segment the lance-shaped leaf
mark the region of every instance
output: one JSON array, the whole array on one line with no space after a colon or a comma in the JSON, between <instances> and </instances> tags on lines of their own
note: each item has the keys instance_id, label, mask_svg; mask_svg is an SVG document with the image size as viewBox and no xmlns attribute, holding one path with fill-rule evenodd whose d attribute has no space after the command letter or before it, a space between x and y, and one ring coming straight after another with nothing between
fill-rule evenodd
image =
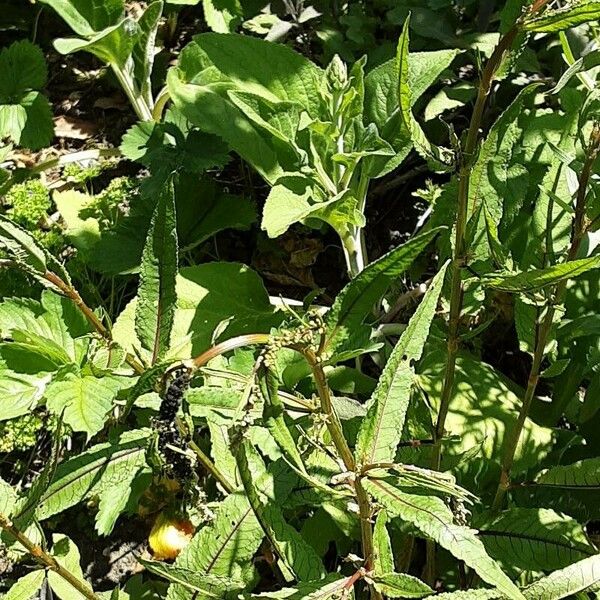
<instances>
[{"instance_id":1,"label":"lance-shaped leaf","mask_svg":"<svg viewBox=\"0 0 600 600\"><path fill-rule=\"evenodd\" d=\"M528 31L537 32L559 32L582 24L600 19L600 2L591 0L580 0L568 3L565 7L553 10L547 10L540 16L527 19L523 24L523 28Z\"/></svg>"},{"instance_id":2,"label":"lance-shaped leaf","mask_svg":"<svg viewBox=\"0 0 600 600\"><path fill-rule=\"evenodd\" d=\"M355 454L358 461L362 464L369 464L379 462L394 462L396 450L402 434L406 414L414 381L414 368L412 363L420 358L426 341L439 299L448 262L446 263L435 276L429 288L395 347L384 369L377 386L369 402L368 412L361 425L357 440Z\"/></svg>"},{"instance_id":3,"label":"lance-shaped leaf","mask_svg":"<svg viewBox=\"0 0 600 600\"><path fill-rule=\"evenodd\" d=\"M153 102L151 90L151 76L155 52L155 42L158 26L163 9L163 1L155 1L148 5L146 9L139 19L137 24L140 32L132 50L132 54L134 65L134 74L138 87L148 106L152 106Z\"/></svg>"},{"instance_id":4,"label":"lance-shaped leaf","mask_svg":"<svg viewBox=\"0 0 600 600\"><path fill-rule=\"evenodd\" d=\"M284 406L278 392L278 384L277 377L272 369L267 368L263 370L260 380L260 387L262 395L264 399L263 416L263 420L267 428L279 446L286 457L295 467L304 473L305 467L302 458L297 448L296 443L289 429L285 420L285 411Z\"/></svg>"},{"instance_id":5,"label":"lance-shaped leaf","mask_svg":"<svg viewBox=\"0 0 600 600\"><path fill-rule=\"evenodd\" d=\"M426 537L433 540L476 572L482 580L496 587L510 599L523 600L523 596L517 587L488 554L476 531L468 527L453 524L454 517L451 511L439 497L411 494L403 491L382 479L366 479L364 483L365 489L379 502L385 507L389 515L410 523Z\"/></svg>"},{"instance_id":6,"label":"lance-shaped leaf","mask_svg":"<svg viewBox=\"0 0 600 600\"><path fill-rule=\"evenodd\" d=\"M529 292L537 290L547 286L555 284L563 280L576 277L586 272L600 267L600 256L592 256L592 257L570 261L541 269L534 269L523 273L502 275L493 275L483 279L483 283L490 287L504 291L511 292Z\"/></svg>"},{"instance_id":7,"label":"lance-shaped leaf","mask_svg":"<svg viewBox=\"0 0 600 600\"><path fill-rule=\"evenodd\" d=\"M0 215L0 247L4 248L18 263L22 263L25 267L41 276L46 270L46 254L43 249L26 230L17 225L3 215Z\"/></svg>"},{"instance_id":8,"label":"lance-shaped leaf","mask_svg":"<svg viewBox=\"0 0 600 600\"><path fill-rule=\"evenodd\" d=\"M392 551L391 542L387 528L388 517L385 509L381 509L377 516L373 531L374 557L374 569L375 573L388 573L394 571L394 559Z\"/></svg>"},{"instance_id":9,"label":"lance-shaped leaf","mask_svg":"<svg viewBox=\"0 0 600 600\"><path fill-rule=\"evenodd\" d=\"M548 571L563 568L586 557L597 553L579 523L570 517L559 514L549 509L527 508L512 508L491 519L481 519L477 521L479 528L479 536L490 555L506 564L522 569L537 571Z\"/></svg>"},{"instance_id":10,"label":"lance-shaped leaf","mask_svg":"<svg viewBox=\"0 0 600 600\"><path fill-rule=\"evenodd\" d=\"M190 543L181 553L174 563L176 567L192 570L198 574L227 577L247 583L252 576L252 559L263 539L264 533L248 501L243 493L236 491L228 496L215 511L215 518L210 524L203 527L195 534ZM175 584L169 587L167 600L187 600L193 597L193 593L181 585Z\"/></svg>"},{"instance_id":11,"label":"lance-shaped leaf","mask_svg":"<svg viewBox=\"0 0 600 600\"><path fill-rule=\"evenodd\" d=\"M343 288L336 298L326 317L327 339L326 351L332 352L348 338L361 324L376 303L389 287L391 282L407 270L415 259L443 228L436 228L414 237L409 241L369 264L365 269Z\"/></svg>"},{"instance_id":12,"label":"lance-shaped leaf","mask_svg":"<svg viewBox=\"0 0 600 600\"><path fill-rule=\"evenodd\" d=\"M146 445L150 432L146 428L123 433L117 441L95 445L85 452L60 464L51 484L41 498L35 514L38 519L43 520L72 506L93 495L112 494L115 485L128 479L131 481L135 475L145 464Z\"/></svg>"},{"instance_id":13,"label":"lance-shaped leaf","mask_svg":"<svg viewBox=\"0 0 600 600\"><path fill-rule=\"evenodd\" d=\"M265 480L267 473L265 465L261 457L249 441L243 440L236 450L236 458L241 477L247 497L266 535L280 559L279 567L286 578L290 576L300 581L318 580L324 576L325 572L322 562L313 547L306 542L298 532L286 522L281 511L271 498L261 495L260 482Z\"/></svg>"},{"instance_id":14,"label":"lance-shaped leaf","mask_svg":"<svg viewBox=\"0 0 600 600\"><path fill-rule=\"evenodd\" d=\"M551 468L539 475L536 479L536 484L546 487L552 487L577 490L589 490L600 489L600 458L590 458L581 460L569 465L561 465Z\"/></svg>"},{"instance_id":15,"label":"lance-shaped leaf","mask_svg":"<svg viewBox=\"0 0 600 600\"><path fill-rule=\"evenodd\" d=\"M146 560L142 558L137 558L138 562L144 566L148 571L166 579L171 582L179 585L186 590L197 593L205 600L221 600L230 594L243 588L243 583L224 576L220 576L201 574L189 569L184 568L162 562Z\"/></svg>"},{"instance_id":16,"label":"lance-shaped leaf","mask_svg":"<svg viewBox=\"0 0 600 600\"><path fill-rule=\"evenodd\" d=\"M275 599L298 600L333 600L339 596L347 587L350 577L343 578L336 574L330 574L321 580L308 582L302 582L293 588L287 587L274 592L268 592L257 594L252 594L248 596L248 600L259 600L264 598Z\"/></svg>"},{"instance_id":17,"label":"lance-shaped leaf","mask_svg":"<svg viewBox=\"0 0 600 600\"><path fill-rule=\"evenodd\" d=\"M573 596L594 586L594 588L600 584L600 555L596 555L584 559L561 570L556 571L527 587L524 591L524 596L529 600L559 600Z\"/></svg>"},{"instance_id":18,"label":"lance-shaped leaf","mask_svg":"<svg viewBox=\"0 0 600 600\"><path fill-rule=\"evenodd\" d=\"M376 589L384 594L386 598L401 598L405 599L412 598L422 598L435 593L429 586L417 578L413 576L402 573L395 573L374 574L371 578Z\"/></svg>"},{"instance_id":19,"label":"lance-shaped leaf","mask_svg":"<svg viewBox=\"0 0 600 600\"><path fill-rule=\"evenodd\" d=\"M438 600L500 600L503 596L498 591L491 589L474 589L470 590L463 590L439 594L436 594L435 599Z\"/></svg>"},{"instance_id":20,"label":"lance-shaped leaf","mask_svg":"<svg viewBox=\"0 0 600 600\"><path fill-rule=\"evenodd\" d=\"M397 94L400 113L406 128L410 131L413 144L419 154L431 162L434 167L439 170L446 170L452 163L452 156L450 151L444 148L436 146L430 143L420 125L415 118L412 112L412 95L409 83L409 17L405 21L402 32L398 42L397 50L398 72L398 85Z\"/></svg>"},{"instance_id":21,"label":"lance-shaped leaf","mask_svg":"<svg viewBox=\"0 0 600 600\"><path fill-rule=\"evenodd\" d=\"M178 250L173 181L169 179L159 197L152 219L145 246L142 255L139 290L135 316L136 333L143 347L151 352L153 365L168 349L177 299L175 287L178 268Z\"/></svg>"}]
</instances>

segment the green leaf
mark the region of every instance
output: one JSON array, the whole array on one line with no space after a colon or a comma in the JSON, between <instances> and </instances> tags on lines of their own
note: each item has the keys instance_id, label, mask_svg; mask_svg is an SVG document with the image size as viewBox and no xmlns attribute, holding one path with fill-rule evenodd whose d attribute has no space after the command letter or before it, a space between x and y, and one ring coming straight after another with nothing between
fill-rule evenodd
<instances>
[{"instance_id":1,"label":"green leaf","mask_svg":"<svg viewBox=\"0 0 600 600\"><path fill-rule=\"evenodd\" d=\"M382 480L366 479L364 483L365 489L377 499L386 509L389 515L410 523L428 538L433 540L471 568L486 582L496 587L508 597L512 599L523 600L523 595L496 563L486 552L484 546L477 536L475 531L467 527L453 524L453 514L440 498L406 493Z\"/></svg>"},{"instance_id":2,"label":"green leaf","mask_svg":"<svg viewBox=\"0 0 600 600\"><path fill-rule=\"evenodd\" d=\"M330 353L334 352L360 325L376 303L388 288L391 282L407 270L415 259L442 229L437 228L416 236L370 264L357 276L343 288L336 298L326 317L327 335L327 341L326 350Z\"/></svg>"},{"instance_id":3,"label":"green leaf","mask_svg":"<svg viewBox=\"0 0 600 600\"><path fill-rule=\"evenodd\" d=\"M445 263L433 279L431 285L392 352L387 362L374 393L369 401L367 414L361 424L357 439L355 452L358 462L363 465L379 462L394 462L397 447L403 431L406 413L415 381L415 375L412 363L420 359L438 303L448 263Z\"/></svg>"},{"instance_id":4,"label":"green leaf","mask_svg":"<svg viewBox=\"0 0 600 600\"><path fill-rule=\"evenodd\" d=\"M112 494L114 487L123 481L130 480L145 464L146 445L150 432L145 428L124 433L115 441L99 444L59 465L53 480L47 491L43 494L35 514L39 520L44 520L77 504L86 498L106 494Z\"/></svg>"},{"instance_id":5,"label":"green leaf","mask_svg":"<svg viewBox=\"0 0 600 600\"><path fill-rule=\"evenodd\" d=\"M584 559L561 570L556 571L525 588L524 593L527 600L560 600L564 598L570 597L589 588L597 586L600 582L600 555L595 555Z\"/></svg>"},{"instance_id":6,"label":"green leaf","mask_svg":"<svg viewBox=\"0 0 600 600\"><path fill-rule=\"evenodd\" d=\"M38 91L46 85L47 69L43 53L39 47L26 40L21 40L0 51L0 71L3 75L0 85L0 138L9 138L19 145L36 150L49 144L53 136L54 128L51 108L47 98Z\"/></svg>"},{"instance_id":7,"label":"green leaf","mask_svg":"<svg viewBox=\"0 0 600 600\"><path fill-rule=\"evenodd\" d=\"M146 560L138 557L137 561L141 564L150 572L166 579L171 582L179 585L187 590L201 594L203 599L210 599L221 600L229 594L243 588L243 583L236 581L224 576L222 577L198 573L189 569L184 568L162 562Z\"/></svg>"},{"instance_id":8,"label":"green leaf","mask_svg":"<svg viewBox=\"0 0 600 600\"><path fill-rule=\"evenodd\" d=\"M350 577L342 578L337 574L330 574L320 581L302 582L293 588L284 588L275 592L268 592L257 594L251 594L247 600L259 600L263 598L294 600L336 600L343 591Z\"/></svg>"},{"instance_id":9,"label":"green leaf","mask_svg":"<svg viewBox=\"0 0 600 600\"><path fill-rule=\"evenodd\" d=\"M512 508L490 519L481 517L477 522L479 526L479 536L490 555L499 560L505 565L533 571L550 571L562 568L597 552L578 523L570 517L559 514L549 509L525 508Z\"/></svg>"},{"instance_id":10,"label":"green leaf","mask_svg":"<svg viewBox=\"0 0 600 600\"><path fill-rule=\"evenodd\" d=\"M279 323L282 317L275 313L261 278L247 266L236 263L214 262L181 269L177 281L177 305L171 337L171 348L166 358L176 360L196 356L213 345L213 335L216 329L220 329L217 339L222 340L242 334L269 332L271 327ZM113 339L128 352L134 352L135 344L134 318L136 301L134 299L118 317L113 329Z\"/></svg>"},{"instance_id":11,"label":"green leaf","mask_svg":"<svg viewBox=\"0 0 600 600\"><path fill-rule=\"evenodd\" d=\"M48 409L56 415L63 415L64 421L72 427L74 431L85 432L90 438L103 428L118 391L128 383L121 378L110 376L99 378L79 373L68 372L64 375L54 379L46 388L45 395Z\"/></svg>"},{"instance_id":12,"label":"green leaf","mask_svg":"<svg viewBox=\"0 0 600 600\"><path fill-rule=\"evenodd\" d=\"M392 573L376 574L370 577L374 582L376 589L388 598L422 598L435 593L429 586L417 578L403 573Z\"/></svg>"},{"instance_id":13,"label":"green leaf","mask_svg":"<svg viewBox=\"0 0 600 600\"><path fill-rule=\"evenodd\" d=\"M263 422L281 449L284 454L293 465L301 471L306 471L302 458L285 420L285 409L278 392L278 381L276 376L272 369L266 368L260 380L260 387L264 401L263 416Z\"/></svg>"},{"instance_id":14,"label":"green leaf","mask_svg":"<svg viewBox=\"0 0 600 600\"><path fill-rule=\"evenodd\" d=\"M509 292L529 292L537 290L547 286L555 284L563 280L576 277L590 270L600 268L600 255L587 258L570 261L552 266L542 269L535 269L514 275L510 274L504 275L492 275L482 279L483 283L488 286L497 289Z\"/></svg>"},{"instance_id":15,"label":"green leaf","mask_svg":"<svg viewBox=\"0 0 600 600\"><path fill-rule=\"evenodd\" d=\"M11 105L0 105L0 136L10 138L20 146L36 150L50 144L54 134L54 125L52 119L52 110L48 100L42 93L32 90L19 99L19 104Z\"/></svg>"},{"instance_id":16,"label":"green leaf","mask_svg":"<svg viewBox=\"0 0 600 600\"><path fill-rule=\"evenodd\" d=\"M319 193L315 191L312 181L308 178L297 175L286 175L278 179L271 189L265 202L261 227L266 231L268 236L272 238L278 237L287 231L291 225L308 217L316 210L322 207L320 202Z\"/></svg>"},{"instance_id":17,"label":"green leaf","mask_svg":"<svg viewBox=\"0 0 600 600\"><path fill-rule=\"evenodd\" d=\"M38 592L45 580L46 574L44 569L39 569L29 573L18 579L16 583L11 586L7 593L3 596L3 600L31 600Z\"/></svg>"},{"instance_id":18,"label":"green leaf","mask_svg":"<svg viewBox=\"0 0 600 600\"><path fill-rule=\"evenodd\" d=\"M288 122L290 118L304 108L314 115L318 114L320 103L319 93L322 71L313 63L285 46L271 43L248 36L210 33L197 36L182 52L178 67L169 71L167 82L170 95L178 109L196 126L223 139L272 185L286 172L296 172L300 157L291 136L273 136L273 126L277 130L278 121ZM262 68L269 63L269 69Z\"/></svg>"},{"instance_id":19,"label":"green leaf","mask_svg":"<svg viewBox=\"0 0 600 600\"><path fill-rule=\"evenodd\" d=\"M152 70L154 62L156 35L163 8L163 1L154 1L149 4L139 19L137 23L139 30L139 36L132 49L132 56L134 64L133 72L141 95L149 106L153 106L151 78Z\"/></svg>"},{"instance_id":20,"label":"green leaf","mask_svg":"<svg viewBox=\"0 0 600 600\"><path fill-rule=\"evenodd\" d=\"M164 172L179 171L196 174L211 168L224 166L228 159L228 147L220 138L194 129L176 109L170 109L165 112L164 122L140 122L135 124L124 134L120 148L123 155L148 167L154 173L160 174ZM182 186L187 182L180 177L175 186ZM197 176L193 182L197 184ZM208 195L204 192L202 196Z\"/></svg>"},{"instance_id":21,"label":"green leaf","mask_svg":"<svg viewBox=\"0 0 600 600\"><path fill-rule=\"evenodd\" d=\"M192 45L196 45L196 51L201 53L205 68L211 65L224 77L233 83L236 89L249 92L275 102L280 101L295 102L306 108L311 115L318 116L320 104L319 93L323 71L308 59L284 45L271 43L257 38L235 34L206 33L195 36Z\"/></svg>"},{"instance_id":22,"label":"green leaf","mask_svg":"<svg viewBox=\"0 0 600 600\"><path fill-rule=\"evenodd\" d=\"M398 78L397 96L401 115L406 128L411 134L411 138L417 152L432 163L434 167L440 170L447 170L451 165L453 160L450 151L430 143L420 125L416 120L412 111L412 94L409 85L409 19L407 17L397 46Z\"/></svg>"},{"instance_id":23,"label":"green leaf","mask_svg":"<svg viewBox=\"0 0 600 600\"><path fill-rule=\"evenodd\" d=\"M399 76L398 60L394 58L372 69L365 77L365 96L364 105L365 123L375 123L382 138L388 141L397 153L376 176L380 177L394 169L405 159L412 147L410 135L398 110L398 100L397 95ZM411 101L413 105L431 85L439 81L440 76L460 51L452 49L427 52L413 52L408 55L408 86L411 91Z\"/></svg>"},{"instance_id":24,"label":"green leaf","mask_svg":"<svg viewBox=\"0 0 600 600\"><path fill-rule=\"evenodd\" d=\"M380 574L393 572L395 567L390 538L387 528L388 517L385 509L381 509L377 515L373 531L374 559L374 573Z\"/></svg>"},{"instance_id":25,"label":"green leaf","mask_svg":"<svg viewBox=\"0 0 600 600\"><path fill-rule=\"evenodd\" d=\"M459 457L465 452L479 446L478 461L469 460L459 465L454 473L460 472L465 486L465 478L474 485L482 486L484 482L496 486L498 478L498 465L507 434L514 427L521 405L521 396L515 393L512 382L488 364L465 353L460 353L457 359L454 386L454 393L446 422L446 429L450 435L456 434L458 439L444 446L444 455L450 457ZM515 454L513 473L523 472L538 465L547 455L553 443L552 429L541 427L528 418L525 422ZM425 392L435 412L439 407L446 356L445 351L431 351L422 360L420 366L419 384Z\"/></svg>"},{"instance_id":26,"label":"green leaf","mask_svg":"<svg viewBox=\"0 0 600 600\"><path fill-rule=\"evenodd\" d=\"M547 10L540 16L527 18L522 25L524 30L534 32L546 32L553 33L565 30L588 22L597 21L600 17L600 2L589 0L576 0L559 9L551 9Z\"/></svg>"},{"instance_id":27,"label":"green leaf","mask_svg":"<svg viewBox=\"0 0 600 600\"><path fill-rule=\"evenodd\" d=\"M297 531L286 522L280 509L271 498L261 499L262 491L260 485L261 480L265 479L267 472L263 460L250 442L246 440L241 442L236 451L236 458L241 478L249 501L266 535L282 562L281 567L285 576L287 571L299 581L310 581L324 577L325 571L320 559L312 546L307 543Z\"/></svg>"},{"instance_id":28,"label":"green leaf","mask_svg":"<svg viewBox=\"0 0 600 600\"><path fill-rule=\"evenodd\" d=\"M365 114L369 122L375 123L381 132L386 122L398 108L397 96L398 82L398 59L393 58L369 71L365 77ZM427 52L413 52L408 55L408 86L411 91L411 101L413 105L431 85L438 82L441 74L449 66L461 50L455 49L447 49Z\"/></svg>"},{"instance_id":29,"label":"green leaf","mask_svg":"<svg viewBox=\"0 0 600 600\"><path fill-rule=\"evenodd\" d=\"M86 51L96 56L103 62L114 65L121 69L125 68L127 61L131 55L139 33L135 22L129 18L125 18L120 22L95 33L88 38L83 39L77 38L59 38L54 41L54 47L60 54L67 55L79 51Z\"/></svg>"},{"instance_id":30,"label":"green leaf","mask_svg":"<svg viewBox=\"0 0 600 600\"><path fill-rule=\"evenodd\" d=\"M223 577L247 582L248 569L254 556L264 537L263 531L245 495L236 491L219 504L215 512L214 520L197 531L190 543L181 553L174 563L177 568L189 569L200 575ZM185 588L176 584L169 587L167 600L189 600L193 595Z\"/></svg>"},{"instance_id":31,"label":"green leaf","mask_svg":"<svg viewBox=\"0 0 600 600\"><path fill-rule=\"evenodd\" d=\"M16 104L18 99L30 90L40 90L45 86L47 79L47 67L41 48L27 40L20 40L3 49L0 53L0 73L2 73L2 80L0 80L0 104Z\"/></svg>"},{"instance_id":32,"label":"green leaf","mask_svg":"<svg viewBox=\"0 0 600 600\"><path fill-rule=\"evenodd\" d=\"M472 589L470 590L464 590L439 594L435 596L436 600L499 600L504 597L496 590L484 589Z\"/></svg>"},{"instance_id":33,"label":"green leaf","mask_svg":"<svg viewBox=\"0 0 600 600\"><path fill-rule=\"evenodd\" d=\"M10 400L2 402L0 410L0 421L12 419L28 413L35 408L42 397L45 386L49 379L49 376L43 372L36 375L25 373L22 374L3 367L0 362L0 395L4 398Z\"/></svg>"},{"instance_id":34,"label":"green leaf","mask_svg":"<svg viewBox=\"0 0 600 600\"><path fill-rule=\"evenodd\" d=\"M15 224L3 215L0 215L0 247L5 248L10 255L14 257L16 261L22 264L37 274L42 275L46 272L46 254L43 249L26 230Z\"/></svg>"},{"instance_id":35,"label":"green leaf","mask_svg":"<svg viewBox=\"0 0 600 600\"><path fill-rule=\"evenodd\" d=\"M515 217L516 210L523 201L522 194L518 197L514 190L514 172L516 159L512 154L519 151L519 143L523 127L519 120L525 106L530 104L539 86L534 84L524 88L509 106L494 123L479 150L476 161L471 170L469 189L469 199L468 212L469 220L478 220L470 226L474 231L470 244L471 252L475 252L477 260L486 260L491 252L494 259L504 265L503 256L505 252L489 228L494 224L496 229L511 223ZM481 233L487 229L487 237ZM482 213L477 212L483 207Z\"/></svg>"},{"instance_id":36,"label":"green leaf","mask_svg":"<svg viewBox=\"0 0 600 600\"><path fill-rule=\"evenodd\" d=\"M123 15L124 11L124 5L123 0L102 0L101 2L86 0L41 0L42 3L50 5L77 34L83 36L91 36L95 33L117 23Z\"/></svg>"},{"instance_id":37,"label":"green leaf","mask_svg":"<svg viewBox=\"0 0 600 600\"><path fill-rule=\"evenodd\" d=\"M77 579L91 589L85 580L80 563L80 553L74 542L64 535L60 534L53 534L53 538L52 555L56 561ZM67 598L70 600L86 600L86 597L59 574L52 570L48 570L47 577L52 590L61 598Z\"/></svg>"},{"instance_id":38,"label":"green leaf","mask_svg":"<svg viewBox=\"0 0 600 600\"><path fill-rule=\"evenodd\" d=\"M539 485L546 487L552 487L577 490L584 489L600 489L600 458L588 458L576 462L572 464L552 467L536 477L535 482Z\"/></svg>"},{"instance_id":39,"label":"green leaf","mask_svg":"<svg viewBox=\"0 0 600 600\"><path fill-rule=\"evenodd\" d=\"M168 349L172 330L177 299L176 290L176 279L178 271L178 245L173 182L170 178L158 199L143 252L135 319L136 333L144 349L151 351L151 365L163 358Z\"/></svg>"},{"instance_id":40,"label":"green leaf","mask_svg":"<svg viewBox=\"0 0 600 600\"><path fill-rule=\"evenodd\" d=\"M239 0L202 0L205 20L211 30L218 33L233 33L241 23L244 16L244 12Z\"/></svg>"}]
</instances>

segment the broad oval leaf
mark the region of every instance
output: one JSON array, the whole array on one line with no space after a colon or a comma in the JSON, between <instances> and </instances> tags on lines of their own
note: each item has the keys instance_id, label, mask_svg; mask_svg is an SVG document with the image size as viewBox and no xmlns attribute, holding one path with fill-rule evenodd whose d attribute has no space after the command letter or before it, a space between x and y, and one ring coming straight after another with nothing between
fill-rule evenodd
<instances>
[{"instance_id":1,"label":"broad oval leaf","mask_svg":"<svg viewBox=\"0 0 600 600\"><path fill-rule=\"evenodd\" d=\"M377 590L385 594L385 598L401 598L405 599L412 598L421 598L429 596L435 592L426 584L417 578L413 576L403 573L395 573L390 573L376 574L371 577Z\"/></svg>"},{"instance_id":2,"label":"broad oval leaf","mask_svg":"<svg viewBox=\"0 0 600 600\"><path fill-rule=\"evenodd\" d=\"M243 493L236 491L219 504L215 512L214 520L197 531L190 543L181 553L174 564L178 568L190 569L200 575L220 576L242 581L247 584L248 576L252 576L251 560L263 539L264 533L248 501ZM193 592L177 583L169 587L166 600L190 600L193 596Z\"/></svg>"}]
</instances>

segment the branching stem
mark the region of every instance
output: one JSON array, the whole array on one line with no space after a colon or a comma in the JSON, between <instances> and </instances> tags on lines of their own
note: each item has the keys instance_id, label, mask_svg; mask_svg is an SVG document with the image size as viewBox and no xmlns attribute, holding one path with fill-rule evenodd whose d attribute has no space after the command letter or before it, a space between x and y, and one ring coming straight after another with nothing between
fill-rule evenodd
<instances>
[{"instance_id":1,"label":"branching stem","mask_svg":"<svg viewBox=\"0 0 600 600\"><path fill-rule=\"evenodd\" d=\"M53 272L47 270L43 277L49 282L58 288L60 292L71 300L82 313L95 330L108 342L112 342L112 337L111 333L94 312L83 300L77 290ZM142 374L145 369L132 354L127 353L124 358L131 368L138 374Z\"/></svg>"},{"instance_id":2,"label":"branching stem","mask_svg":"<svg viewBox=\"0 0 600 600\"><path fill-rule=\"evenodd\" d=\"M445 425L452 397L456 364L459 347L459 329L463 303L463 293L462 270L466 263L466 232L467 228L470 178L473 164L476 159L477 146L481 137L481 127L483 115L495 76L506 54L512 46L520 31L520 20L501 38L485 66L482 73L465 143L459 161L457 211L454 244L451 268L451 289L450 296L449 329L447 343L447 355L438 415L433 433L434 445L431 464L432 469L439 470L441 462L441 448L445 430ZM428 542L427 547L426 580L432 585L435 575L435 542ZM543 8L549 0L538 0L529 8L529 15L534 14Z\"/></svg>"},{"instance_id":3,"label":"branching stem","mask_svg":"<svg viewBox=\"0 0 600 600\"><path fill-rule=\"evenodd\" d=\"M62 566L57 560L32 541L12 523L8 517L0 512L0 528L4 530L17 540L29 553L37 562L55 572L88 600L101 600L99 596L94 593L87 583L79 579L69 571Z\"/></svg>"},{"instance_id":4,"label":"branching stem","mask_svg":"<svg viewBox=\"0 0 600 600\"><path fill-rule=\"evenodd\" d=\"M507 490L511 487L510 474L513 464L515 455L530 408L535 395L535 391L539 380L541 365L545 355L545 351L552 328L556 307L562 303L567 287L567 279L559 282L551 294L542 323L537 327L535 348L527 386L516 423L510 432L504 451L501 463L501 472L500 479L492 507L495 512L501 510ZM567 260L571 261L576 259L584 236L589 226L586 222L586 202L588 185L593 169L595 161L600 151L600 123L595 123L591 135L586 154L586 158L578 180L578 187L576 199L572 235Z\"/></svg>"}]
</instances>

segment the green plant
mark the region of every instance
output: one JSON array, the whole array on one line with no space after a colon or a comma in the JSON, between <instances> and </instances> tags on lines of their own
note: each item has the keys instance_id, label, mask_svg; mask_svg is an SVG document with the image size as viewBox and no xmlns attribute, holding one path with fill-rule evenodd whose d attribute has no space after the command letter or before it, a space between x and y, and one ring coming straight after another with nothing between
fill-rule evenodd
<instances>
[{"instance_id":1,"label":"green plant","mask_svg":"<svg viewBox=\"0 0 600 600\"><path fill-rule=\"evenodd\" d=\"M244 36L202 34L185 48L178 66L168 74L168 88L175 105L195 126L221 137L260 173L272 187L264 208L262 226L272 238L280 235L296 222L329 224L340 236L350 277L354 277L363 270L368 261L362 234L367 193L370 180L388 173L402 162L413 145L410 129L416 125L409 108L458 54L453 50L415 54L410 68L408 55L387 62L365 76L363 59L349 70L337 56L324 71L303 57L282 46L277 46ZM433 148L418 138L418 148L443 166ZM400 77L408 77L398 98ZM401 113L397 111L398 99L406 101ZM262 67L269 60L273 66L267 71ZM406 94L410 84L414 92Z\"/></svg>"},{"instance_id":2,"label":"green plant","mask_svg":"<svg viewBox=\"0 0 600 600\"><path fill-rule=\"evenodd\" d=\"M130 102L138 118L143 121L152 120L155 100L150 79L154 60L154 47L157 29L163 7L163 1L152 2L140 17L136 20L125 14L125 5L121 0L114 0L93 4L83 0L43 0L60 15L79 37L59 39L55 41L55 48L62 54L68 54L79 51L85 51L93 54L110 67Z\"/></svg>"},{"instance_id":3,"label":"green plant","mask_svg":"<svg viewBox=\"0 0 600 600\"><path fill-rule=\"evenodd\" d=\"M28 41L22 40L2 49L0 56L0 69L3 73L2 84L0 84L0 140L8 139L18 145L36 150L48 145L53 135L53 128L51 109L48 100L41 92L47 81L47 69L45 60L40 48Z\"/></svg>"},{"instance_id":4,"label":"green plant","mask_svg":"<svg viewBox=\"0 0 600 600\"><path fill-rule=\"evenodd\" d=\"M140 119L123 136L120 152L132 174L97 185L106 173L67 169L65 187L50 194L37 178L16 185L17 173L8 178L0 222L1 267L25 274L34 285L0 300L0 424L11 460L29 450L37 467L20 486L0 479L0 538L10 560L38 563L7 590L8 600L50 590L60 597L188 600L203 598L385 599L390 598L542 599L593 598L599 584L598 524L600 344L598 311L600 132L597 32L600 3L586 0L554 8L544 0L510 2L494 17L501 30L493 49L482 50L480 74L467 126L461 125L471 94L449 104L431 86L466 69L471 41L449 49L409 52L411 32L426 36L418 15L447 14L449 2L380 4L402 23L394 58L371 68L363 58L348 68L336 55L325 68L285 46L239 34L200 33L183 49L156 104L142 89L152 66L136 75L136 47L151 48L163 5L151 3L139 22L125 16L120 0L90 4L46 0L83 36L78 42L57 42L58 49L87 48L118 70ZM338 234L346 259L348 282L329 299L313 293L301 301L278 297L248 265L219 258L220 243L232 239L255 250L254 199L264 200L262 227L270 237L317 235L324 222ZM124 523L147 532L152 556L136 556L145 573L99 593L86 582L77 545L62 532L73 514L89 515L93 543L125 531ZM371 181L389 175L382 188L401 178L429 207L404 242L369 262L366 252L367 199ZM541 55L562 56L561 69L543 68L552 85L531 81L520 72L528 43ZM55 205L62 234L78 251L74 260L35 231ZM245 6L204 3L215 30L239 26ZM71 156L35 165L27 176L76 160ZM114 50L131 28L135 45L121 55ZM448 128L436 127L429 116L448 115ZM267 182L255 184L244 160ZM41 426L49 431L31 450Z\"/></svg>"}]
</instances>

